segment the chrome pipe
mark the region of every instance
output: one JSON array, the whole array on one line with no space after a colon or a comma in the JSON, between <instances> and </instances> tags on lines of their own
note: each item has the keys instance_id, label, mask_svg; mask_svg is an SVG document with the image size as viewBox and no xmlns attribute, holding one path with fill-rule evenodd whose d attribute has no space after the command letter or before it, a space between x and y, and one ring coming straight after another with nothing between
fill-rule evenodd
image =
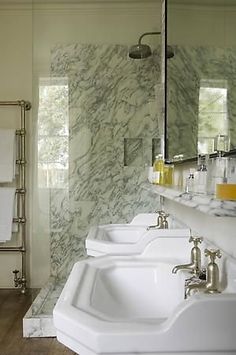
<instances>
[{"instance_id":1,"label":"chrome pipe","mask_svg":"<svg viewBox=\"0 0 236 355\"><path fill-rule=\"evenodd\" d=\"M25 250L22 246L18 247L0 247L0 252L20 252L24 253L26 252L26 248Z\"/></svg>"},{"instance_id":2,"label":"chrome pipe","mask_svg":"<svg viewBox=\"0 0 236 355\"><path fill-rule=\"evenodd\" d=\"M21 101L17 100L18 101L0 101L0 105L3 106L21 106Z\"/></svg>"},{"instance_id":3,"label":"chrome pipe","mask_svg":"<svg viewBox=\"0 0 236 355\"><path fill-rule=\"evenodd\" d=\"M25 109L27 111L31 109L31 103L27 101L21 100L18 100L14 101L0 101L0 106L21 106L22 108L22 105Z\"/></svg>"},{"instance_id":4,"label":"chrome pipe","mask_svg":"<svg viewBox=\"0 0 236 355\"><path fill-rule=\"evenodd\" d=\"M154 31L156 32L146 32L142 34L139 38L138 43L140 46L143 37L149 35L160 35L161 33L162 32L158 32Z\"/></svg>"}]
</instances>

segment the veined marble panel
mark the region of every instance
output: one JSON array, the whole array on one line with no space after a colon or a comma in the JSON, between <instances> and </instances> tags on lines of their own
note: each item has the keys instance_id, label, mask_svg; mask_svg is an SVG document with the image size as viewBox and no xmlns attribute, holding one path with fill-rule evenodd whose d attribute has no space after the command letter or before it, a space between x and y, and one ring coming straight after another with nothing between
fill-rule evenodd
<instances>
[{"instance_id":1,"label":"veined marble panel","mask_svg":"<svg viewBox=\"0 0 236 355\"><path fill-rule=\"evenodd\" d=\"M140 212L152 212L158 208L158 199L148 196L148 192L140 190L140 184L146 180L145 166L150 166L152 162L152 140L160 138L159 129L162 110L160 106L162 91L157 89L160 82L160 57L156 55L145 60L133 60L128 57L128 47L120 45L61 44L54 47L51 52L51 77L68 77L69 89L69 176L68 189L52 189L50 201L51 237L51 265L52 274L56 276L65 277L75 261L85 257L84 242L91 225L110 223L120 223L129 222L133 216ZM124 166L124 149L130 153L127 166Z\"/></svg>"}]
</instances>

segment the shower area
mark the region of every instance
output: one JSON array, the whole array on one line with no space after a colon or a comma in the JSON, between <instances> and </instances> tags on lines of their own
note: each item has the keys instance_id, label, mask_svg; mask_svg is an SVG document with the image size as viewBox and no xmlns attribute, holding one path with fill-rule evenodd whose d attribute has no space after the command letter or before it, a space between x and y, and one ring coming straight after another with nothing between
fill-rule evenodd
<instances>
[{"instance_id":1,"label":"shower area","mask_svg":"<svg viewBox=\"0 0 236 355\"><path fill-rule=\"evenodd\" d=\"M85 239L91 225L117 223L128 223L137 213L152 212L158 209L159 201L150 196L139 186L147 180L147 168L152 165L153 157L160 152L163 138L161 55L161 36L147 36L143 41L152 47L152 54L141 60L128 55L130 46L136 43L141 34L161 29L161 1L132 2L125 3L94 3L94 5L75 2L64 4L33 5L33 95L34 99L33 112L33 132L34 170L33 177L32 248L36 258L40 258L44 266L40 277L45 280L50 276L24 319L24 336L50 336L55 335L52 319L52 310L67 277L74 263L86 257Z\"/></svg>"}]
</instances>

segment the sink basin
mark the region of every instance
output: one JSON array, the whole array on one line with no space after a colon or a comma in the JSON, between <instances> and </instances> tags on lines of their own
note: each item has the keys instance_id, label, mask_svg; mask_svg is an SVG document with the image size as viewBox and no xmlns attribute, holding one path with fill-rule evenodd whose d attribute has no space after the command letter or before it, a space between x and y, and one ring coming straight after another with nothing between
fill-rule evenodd
<instances>
[{"instance_id":1,"label":"sink basin","mask_svg":"<svg viewBox=\"0 0 236 355\"><path fill-rule=\"evenodd\" d=\"M187 276L183 271L174 276L171 272L173 266L184 261L177 256L170 258L164 255L160 258L154 258L146 253L140 256L106 256L82 261L75 264L62 293L54 309L54 323L57 330L57 336L58 340L80 355L111 354L137 355L176 354L216 354L236 354L236 339L235 335L236 323L236 296L234 283L228 280L227 291L216 295L196 294L184 301L184 281ZM234 272L236 262L234 260Z\"/></svg>"},{"instance_id":2,"label":"sink basin","mask_svg":"<svg viewBox=\"0 0 236 355\"><path fill-rule=\"evenodd\" d=\"M168 317L176 306L183 300L183 291L184 279L183 274L179 273L176 278L171 272L173 265L169 263L156 261L147 259L135 261L135 268L133 260L117 259L113 259L112 262L108 261L106 267L98 270L91 294L91 298L87 310L101 318L113 321L136 321L142 319L150 320L153 319L162 319ZM78 298L74 305L79 306L80 302ZM168 304L166 300L167 293L169 297ZM178 287L181 279L182 287Z\"/></svg>"},{"instance_id":3,"label":"sink basin","mask_svg":"<svg viewBox=\"0 0 236 355\"><path fill-rule=\"evenodd\" d=\"M123 243L126 244L130 244L137 243L142 237L144 235L147 233L147 227L143 226L124 225L120 224L114 225L116 224L109 224L111 225L106 225L95 227L95 233L99 234L97 236L93 235L93 237L100 241L106 241L119 244Z\"/></svg>"},{"instance_id":4,"label":"sink basin","mask_svg":"<svg viewBox=\"0 0 236 355\"><path fill-rule=\"evenodd\" d=\"M164 238L181 237L190 237L190 229L157 229L147 230L147 225L123 224L111 224L109 225L99 225L91 228L86 239L86 244L87 254L91 256L100 256L108 254L111 255L127 255L140 254L151 241L160 237Z\"/></svg>"}]
</instances>

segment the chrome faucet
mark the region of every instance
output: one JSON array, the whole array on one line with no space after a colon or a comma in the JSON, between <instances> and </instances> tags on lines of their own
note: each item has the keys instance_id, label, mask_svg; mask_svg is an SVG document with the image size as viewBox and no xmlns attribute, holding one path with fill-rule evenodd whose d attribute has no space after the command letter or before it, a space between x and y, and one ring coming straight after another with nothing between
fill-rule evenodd
<instances>
[{"instance_id":1,"label":"chrome faucet","mask_svg":"<svg viewBox=\"0 0 236 355\"><path fill-rule=\"evenodd\" d=\"M215 250L213 250L205 249L205 256L209 256L210 257L210 261L207 267L207 274L206 281L199 281L193 280L193 283L186 284L185 291L185 298L186 298L191 295L194 291L201 291L205 293L215 294L216 293L220 293L219 270L218 266L215 262L216 257L220 258L221 254L219 249Z\"/></svg>"},{"instance_id":2,"label":"chrome faucet","mask_svg":"<svg viewBox=\"0 0 236 355\"><path fill-rule=\"evenodd\" d=\"M152 225L147 227L147 230L154 229L168 229L168 224L167 217L169 217L169 214L167 214L162 210L158 211L157 210L158 215L157 219L157 223L156 225Z\"/></svg>"},{"instance_id":3,"label":"chrome faucet","mask_svg":"<svg viewBox=\"0 0 236 355\"><path fill-rule=\"evenodd\" d=\"M193 242L194 243L194 247L191 250L191 260L189 264L178 265L173 268L172 273L177 273L177 271L182 270L188 270L195 275L199 275L201 271L201 251L199 247L198 248L198 244L202 242L203 238L201 237L193 237L191 236L189 240L189 242Z\"/></svg>"}]
</instances>

